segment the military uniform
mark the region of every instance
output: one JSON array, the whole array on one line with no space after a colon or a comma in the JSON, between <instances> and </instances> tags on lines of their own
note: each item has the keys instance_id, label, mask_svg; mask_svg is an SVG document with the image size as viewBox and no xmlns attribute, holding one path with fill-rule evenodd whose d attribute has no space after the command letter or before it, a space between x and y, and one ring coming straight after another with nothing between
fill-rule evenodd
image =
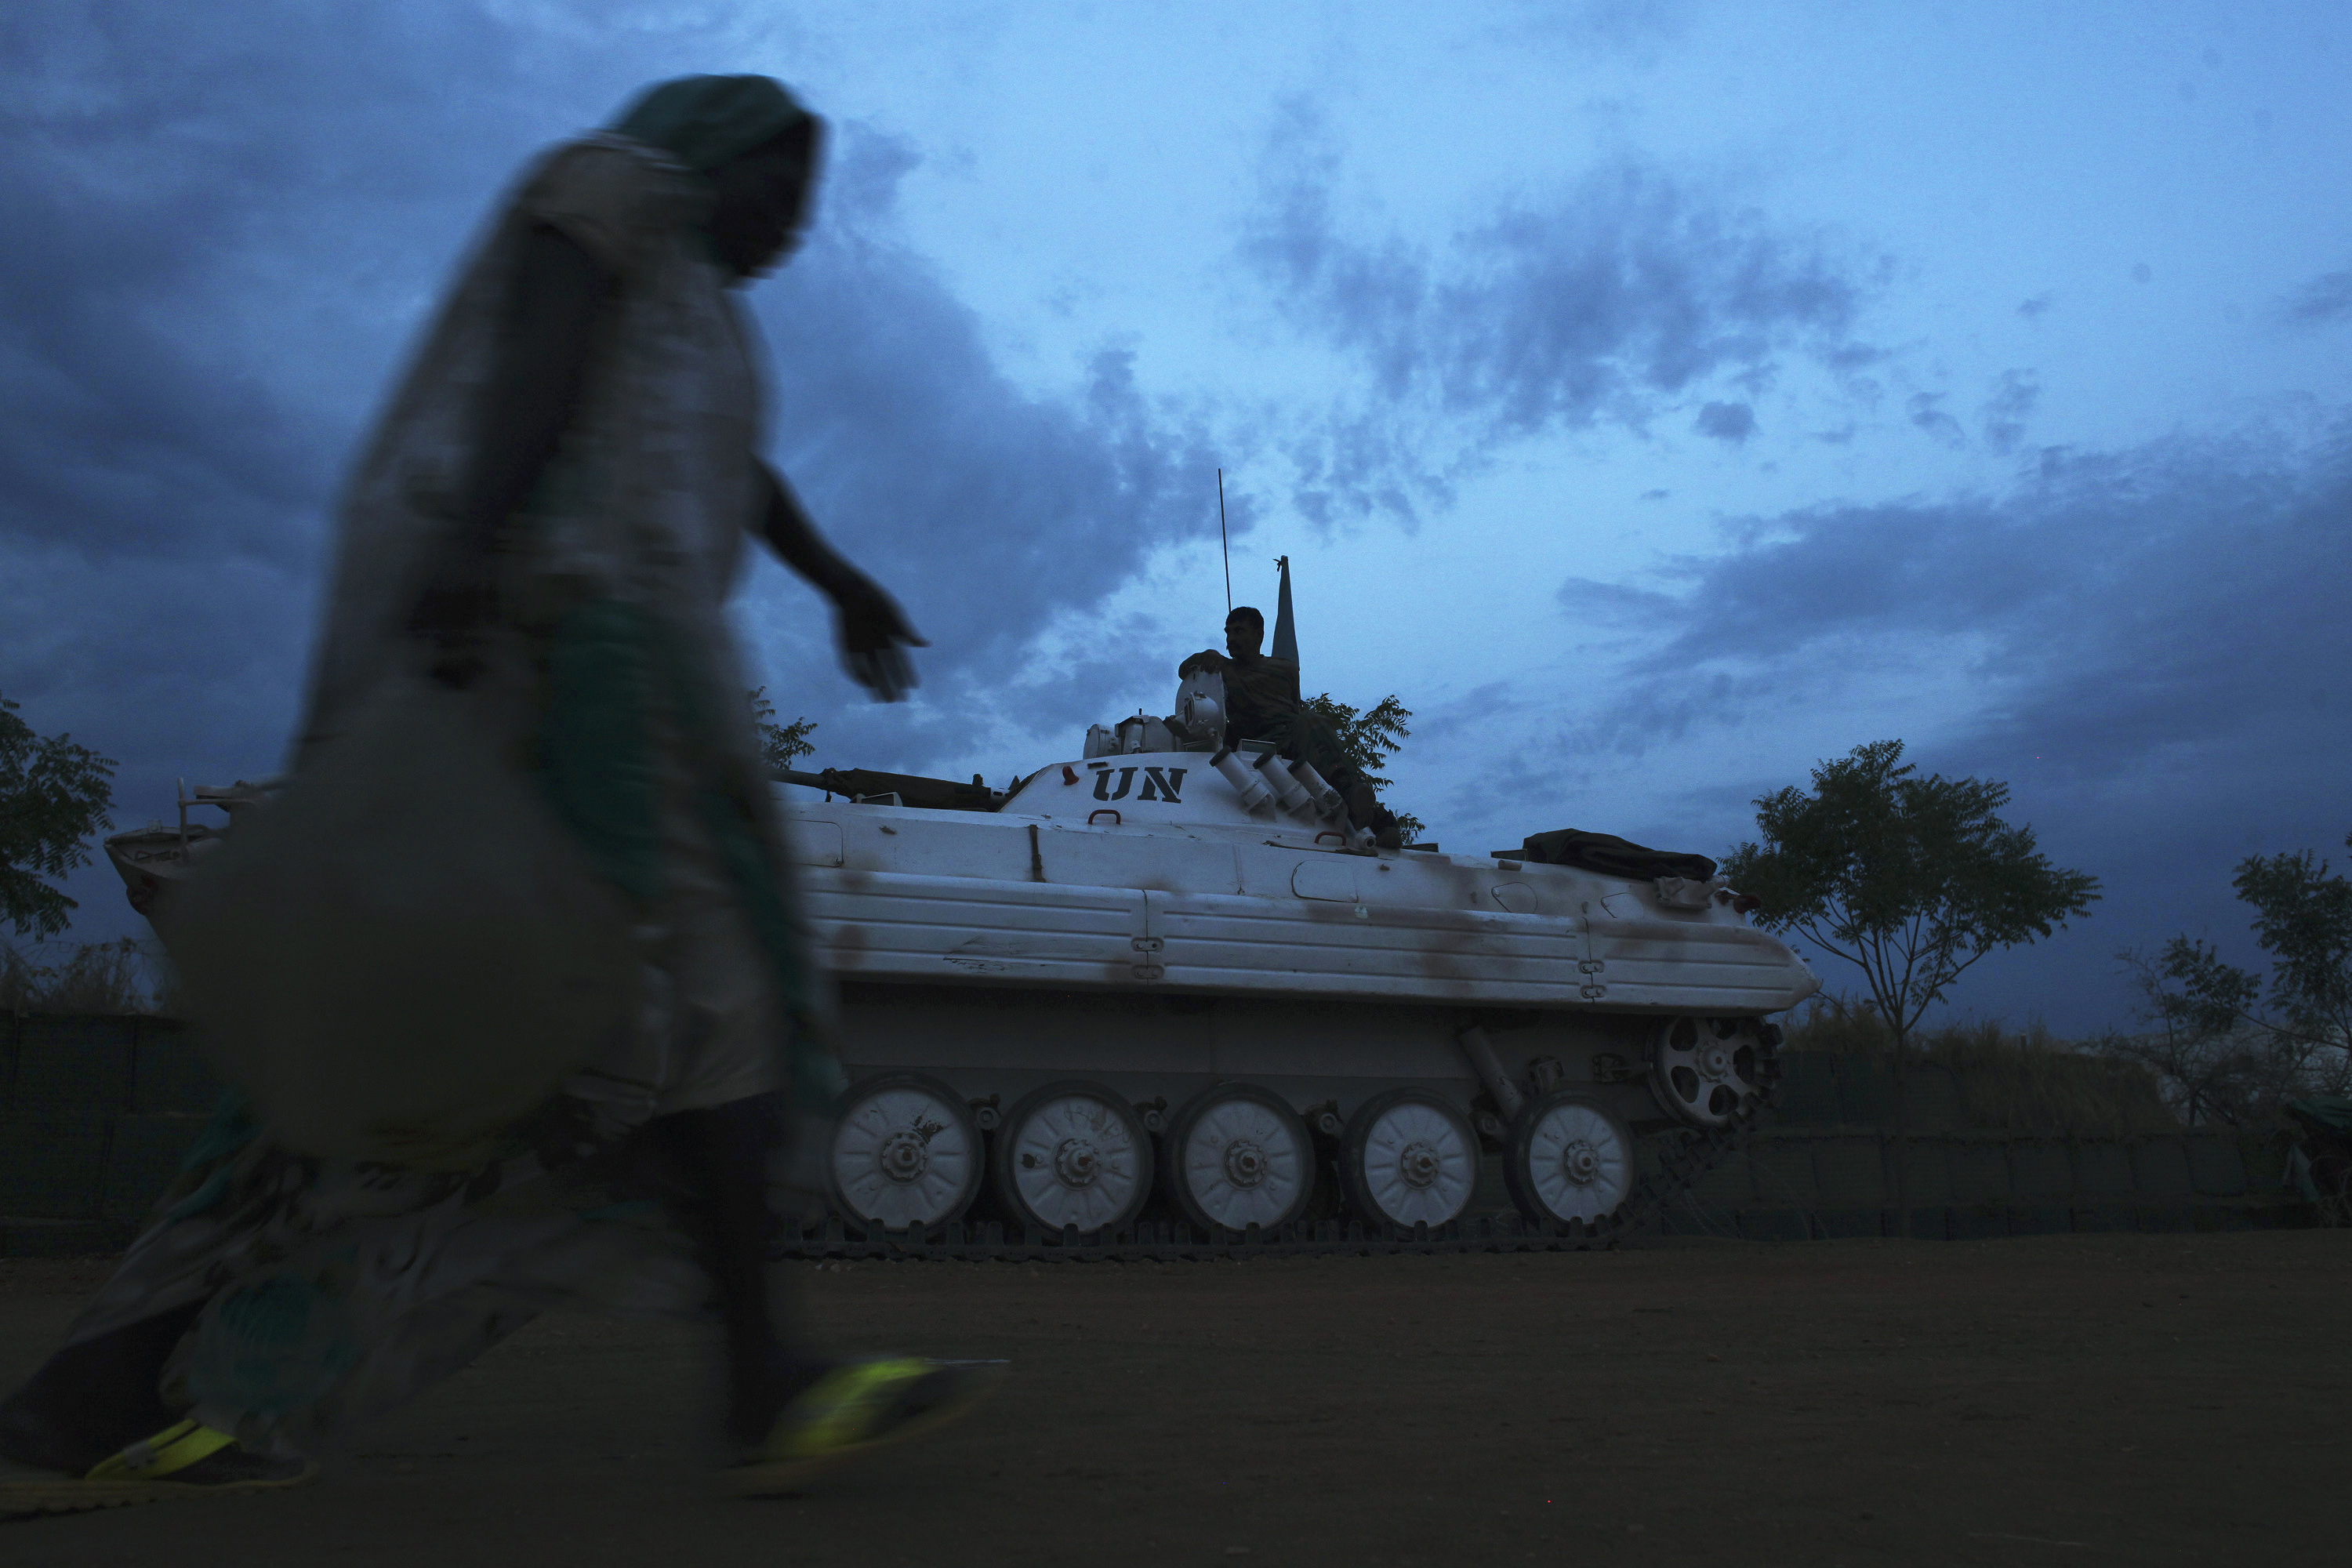
<instances>
[{"instance_id":1,"label":"military uniform","mask_svg":"<svg viewBox=\"0 0 2352 1568\"><path fill-rule=\"evenodd\" d=\"M1305 705L1300 694L1299 666L1291 660L1256 653L1233 654L1206 650L1187 658L1179 668L1180 680L1202 667L1223 672L1228 717L1224 743L1230 747L1246 740L1270 741L1286 757L1307 763L1330 784L1343 791L1359 777L1328 719Z\"/></svg>"}]
</instances>

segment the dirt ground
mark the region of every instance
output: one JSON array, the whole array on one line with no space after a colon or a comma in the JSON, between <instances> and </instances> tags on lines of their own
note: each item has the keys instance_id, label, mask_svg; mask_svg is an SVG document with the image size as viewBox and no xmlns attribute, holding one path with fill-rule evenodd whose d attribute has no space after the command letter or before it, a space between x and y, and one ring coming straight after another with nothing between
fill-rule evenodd
<instances>
[{"instance_id":1,"label":"dirt ground","mask_svg":"<svg viewBox=\"0 0 2352 1568\"><path fill-rule=\"evenodd\" d=\"M0 1525L0 1560L11 1564L589 1563L2315 1563L2345 1562L2352 1232L2052 1237L1973 1243L1654 1244L1608 1254L1073 1266L925 1263L781 1266L822 1335L841 1348L1013 1359L1017 1375L968 1424L784 1500L718 1500L707 1481L708 1341L687 1328L566 1317L545 1319L410 1409L367 1430L302 1491ZM27 1372L103 1270L100 1264L0 1262L0 1383Z\"/></svg>"}]
</instances>

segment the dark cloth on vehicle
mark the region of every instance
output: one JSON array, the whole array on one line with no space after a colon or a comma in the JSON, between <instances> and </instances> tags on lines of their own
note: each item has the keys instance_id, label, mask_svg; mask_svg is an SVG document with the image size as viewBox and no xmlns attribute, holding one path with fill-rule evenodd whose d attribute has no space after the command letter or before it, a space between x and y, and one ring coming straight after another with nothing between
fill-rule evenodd
<instances>
[{"instance_id":1,"label":"dark cloth on vehicle","mask_svg":"<svg viewBox=\"0 0 2352 1568\"><path fill-rule=\"evenodd\" d=\"M1647 880L1669 876L1704 881L1717 875L1717 863L1701 855L1653 849L1611 835L1564 828L1529 836L1519 851L1496 851L1496 856L1567 866L1632 880Z\"/></svg>"}]
</instances>

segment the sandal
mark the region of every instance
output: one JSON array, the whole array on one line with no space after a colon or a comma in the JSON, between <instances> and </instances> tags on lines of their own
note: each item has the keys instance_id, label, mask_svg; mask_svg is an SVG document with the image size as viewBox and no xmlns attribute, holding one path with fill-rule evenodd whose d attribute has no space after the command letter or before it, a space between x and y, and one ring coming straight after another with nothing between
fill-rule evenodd
<instances>
[{"instance_id":1,"label":"sandal","mask_svg":"<svg viewBox=\"0 0 2352 1568\"><path fill-rule=\"evenodd\" d=\"M930 1431L971 1411L1003 1377L1006 1363L881 1358L844 1363L830 1370L785 1405L766 1438L724 1474L730 1489L740 1496L772 1495L794 1489L806 1478L824 1468Z\"/></svg>"},{"instance_id":2,"label":"sandal","mask_svg":"<svg viewBox=\"0 0 2352 1568\"><path fill-rule=\"evenodd\" d=\"M232 1436L185 1419L99 1462L83 1476L50 1473L33 1479L0 1475L0 1519L63 1513L198 1497L287 1488L315 1479L317 1467L306 1459L257 1454L240 1447Z\"/></svg>"}]
</instances>

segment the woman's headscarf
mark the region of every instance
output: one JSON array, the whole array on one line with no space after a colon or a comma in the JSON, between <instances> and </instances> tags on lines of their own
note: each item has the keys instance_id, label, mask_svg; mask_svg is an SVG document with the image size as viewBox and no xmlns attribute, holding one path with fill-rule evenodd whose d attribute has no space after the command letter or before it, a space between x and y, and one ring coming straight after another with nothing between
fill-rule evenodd
<instances>
[{"instance_id":1,"label":"woman's headscarf","mask_svg":"<svg viewBox=\"0 0 2352 1568\"><path fill-rule=\"evenodd\" d=\"M801 124L818 122L778 81L763 76L695 75L662 82L646 90L608 128L614 132L667 151L691 168L706 172L764 144Z\"/></svg>"}]
</instances>

